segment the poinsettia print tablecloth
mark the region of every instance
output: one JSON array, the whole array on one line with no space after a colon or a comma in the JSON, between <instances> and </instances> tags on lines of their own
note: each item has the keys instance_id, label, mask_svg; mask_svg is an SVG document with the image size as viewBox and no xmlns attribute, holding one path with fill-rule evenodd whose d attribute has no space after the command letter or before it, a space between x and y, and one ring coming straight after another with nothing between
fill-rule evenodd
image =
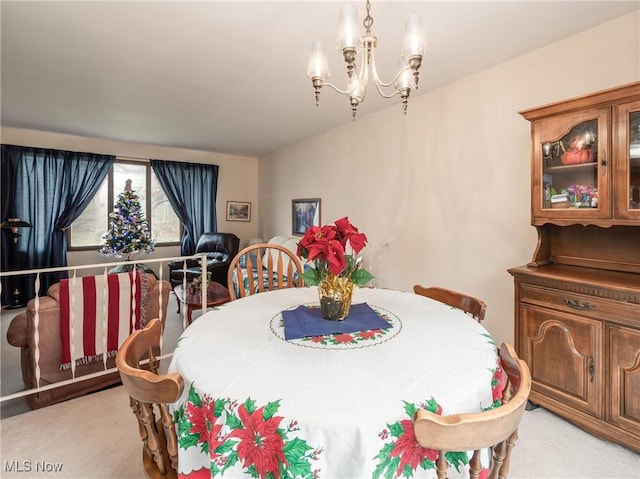
<instances>
[{"instance_id":1,"label":"poinsettia print tablecloth","mask_svg":"<svg viewBox=\"0 0 640 479\"><path fill-rule=\"evenodd\" d=\"M358 478L435 477L433 452L417 445L410 419L417 408L426 408L443 415L484 410L498 404L501 388L496 348L488 332L470 316L441 303L412 293L363 287L354 291L353 303L366 303L392 326L386 329L337 334L286 341L283 331L282 311L319 302L316 287L279 290L242 298L204 314L183 332L168 370L182 374L186 386L183 396L172 406L179 442L179 476L188 479L214 478ZM451 478L457 475L456 467L468 461L465 452L450 454Z\"/></svg>"}]
</instances>

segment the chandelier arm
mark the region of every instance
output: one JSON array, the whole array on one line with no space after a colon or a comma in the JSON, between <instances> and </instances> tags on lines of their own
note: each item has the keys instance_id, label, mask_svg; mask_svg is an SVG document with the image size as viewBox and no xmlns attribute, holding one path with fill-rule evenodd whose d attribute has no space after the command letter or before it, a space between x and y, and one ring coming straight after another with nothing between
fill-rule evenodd
<instances>
[{"instance_id":1,"label":"chandelier arm","mask_svg":"<svg viewBox=\"0 0 640 479\"><path fill-rule=\"evenodd\" d=\"M343 90L338 87L334 84L323 80L322 86L328 86L340 94L349 96L353 94L357 89L357 85L354 85L352 88ZM353 72L360 81L362 76L362 69L358 68L358 64L353 64ZM366 78L365 80L365 87L366 85Z\"/></svg>"},{"instance_id":2,"label":"chandelier arm","mask_svg":"<svg viewBox=\"0 0 640 479\"><path fill-rule=\"evenodd\" d=\"M361 64L359 69L357 63L355 70L357 74L357 78L360 83L366 94L366 89L368 84L369 76L369 70L370 66L366 58L365 46L362 53ZM356 87L352 90L355 91Z\"/></svg>"},{"instance_id":3,"label":"chandelier arm","mask_svg":"<svg viewBox=\"0 0 640 479\"><path fill-rule=\"evenodd\" d=\"M407 66L401 69L392 80L388 83L381 81L378 75L374 65L373 70L372 68L374 82L382 87L386 88L394 86L395 82L402 76L402 74L408 71L412 71L411 67Z\"/></svg>"},{"instance_id":4,"label":"chandelier arm","mask_svg":"<svg viewBox=\"0 0 640 479\"><path fill-rule=\"evenodd\" d=\"M350 95L354 92L356 88L355 87L349 90L342 90L333 84L329 82L323 82L322 86L328 86L332 88L335 91L341 94L346 95Z\"/></svg>"},{"instance_id":5,"label":"chandelier arm","mask_svg":"<svg viewBox=\"0 0 640 479\"><path fill-rule=\"evenodd\" d=\"M381 80L377 71L374 52L372 50L371 57L371 71L374 82L375 82L379 92L381 91L379 87L387 88L393 86L398 79L402 76L402 74L408 71L412 71L412 68L408 65L399 70L395 76L390 82L386 83Z\"/></svg>"},{"instance_id":6,"label":"chandelier arm","mask_svg":"<svg viewBox=\"0 0 640 479\"><path fill-rule=\"evenodd\" d=\"M402 93L402 90L398 90L394 85L401 76L405 71L410 70L410 67L405 67L400 70L392 81L388 83L382 82L379 77L377 71L374 59L372 57L371 71L372 69L372 76L378 92L383 98L388 99ZM392 86L394 90L393 93L387 94L383 91L383 88L388 88Z\"/></svg>"},{"instance_id":7,"label":"chandelier arm","mask_svg":"<svg viewBox=\"0 0 640 479\"><path fill-rule=\"evenodd\" d=\"M403 92L400 90L395 90L394 88L394 92L390 94L386 94L383 92L381 84L377 82L375 82L378 93L384 98L387 99L392 98L397 95L401 94Z\"/></svg>"}]
</instances>

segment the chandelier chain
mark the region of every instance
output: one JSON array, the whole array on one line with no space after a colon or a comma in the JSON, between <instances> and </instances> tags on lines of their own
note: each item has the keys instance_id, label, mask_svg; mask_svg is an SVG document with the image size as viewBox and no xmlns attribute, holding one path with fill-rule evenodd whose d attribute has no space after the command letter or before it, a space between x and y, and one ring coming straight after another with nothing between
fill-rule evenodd
<instances>
[{"instance_id":1,"label":"chandelier chain","mask_svg":"<svg viewBox=\"0 0 640 479\"><path fill-rule=\"evenodd\" d=\"M366 33L369 34L371 33L371 28L373 24L374 21L372 16L370 15L370 11L371 5L369 0L367 0L366 3L366 10L367 14L363 21L363 25L366 29Z\"/></svg>"}]
</instances>

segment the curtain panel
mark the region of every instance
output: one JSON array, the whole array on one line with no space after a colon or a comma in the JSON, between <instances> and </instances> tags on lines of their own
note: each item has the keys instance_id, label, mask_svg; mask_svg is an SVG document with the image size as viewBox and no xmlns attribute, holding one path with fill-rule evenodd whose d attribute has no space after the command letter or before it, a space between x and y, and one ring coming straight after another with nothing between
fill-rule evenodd
<instances>
[{"instance_id":1,"label":"curtain panel","mask_svg":"<svg viewBox=\"0 0 640 479\"><path fill-rule=\"evenodd\" d=\"M2 248L2 267L2 271L67 266L65 231L84 210L96 194L115 160L116 156L9 145L1 145L1 180L2 196L1 212L3 221L9 218L19 218L30 223L31 228L23 228L17 244L3 235ZM32 278L28 278L17 285L24 301L36 296ZM42 275L40 293L44 295L50 285L58 281L64 274ZM7 305L15 285L8 287L3 282L2 303Z\"/></svg>"},{"instance_id":2,"label":"curtain panel","mask_svg":"<svg viewBox=\"0 0 640 479\"><path fill-rule=\"evenodd\" d=\"M202 234L210 232L217 232L216 202L219 165L158 160L152 158L151 167L176 214L183 225L184 229L181 245L181 255L186 256L194 254L196 243Z\"/></svg>"}]
</instances>

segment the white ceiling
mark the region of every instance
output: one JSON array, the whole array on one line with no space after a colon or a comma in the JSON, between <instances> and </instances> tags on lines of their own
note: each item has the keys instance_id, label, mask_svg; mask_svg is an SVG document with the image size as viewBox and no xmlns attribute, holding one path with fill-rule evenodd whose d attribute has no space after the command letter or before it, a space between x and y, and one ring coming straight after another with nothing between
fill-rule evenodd
<instances>
[{"instance_id":1,"label":"white ceiling","mask_svg":"<svg viewBox=\"0 0 640 479\"><path fill-rule=\"evenodd\" d=\"M311 41L322 40L330 47L335 43L341 2L317 1L157 1L41 2L1 0L1 125L125 141L253 156L263 154L352 120L348 100L325 87L318 109L306 71ZM422 65L418 95L640 8L640 1L382 1L372 0L371 12L374 19L372 31L378 37L377 64L383 80L390 81L402 45L404 18L411 12L423 16L429 51ZM359 109L359 116L391 106L397 99L383 101L371 87L369 94ZM334 48L328 48L333 83L345 87L344 62ZM364 1L356 1L359 17L364 17Z\"/></svg>"}]
</instances>

